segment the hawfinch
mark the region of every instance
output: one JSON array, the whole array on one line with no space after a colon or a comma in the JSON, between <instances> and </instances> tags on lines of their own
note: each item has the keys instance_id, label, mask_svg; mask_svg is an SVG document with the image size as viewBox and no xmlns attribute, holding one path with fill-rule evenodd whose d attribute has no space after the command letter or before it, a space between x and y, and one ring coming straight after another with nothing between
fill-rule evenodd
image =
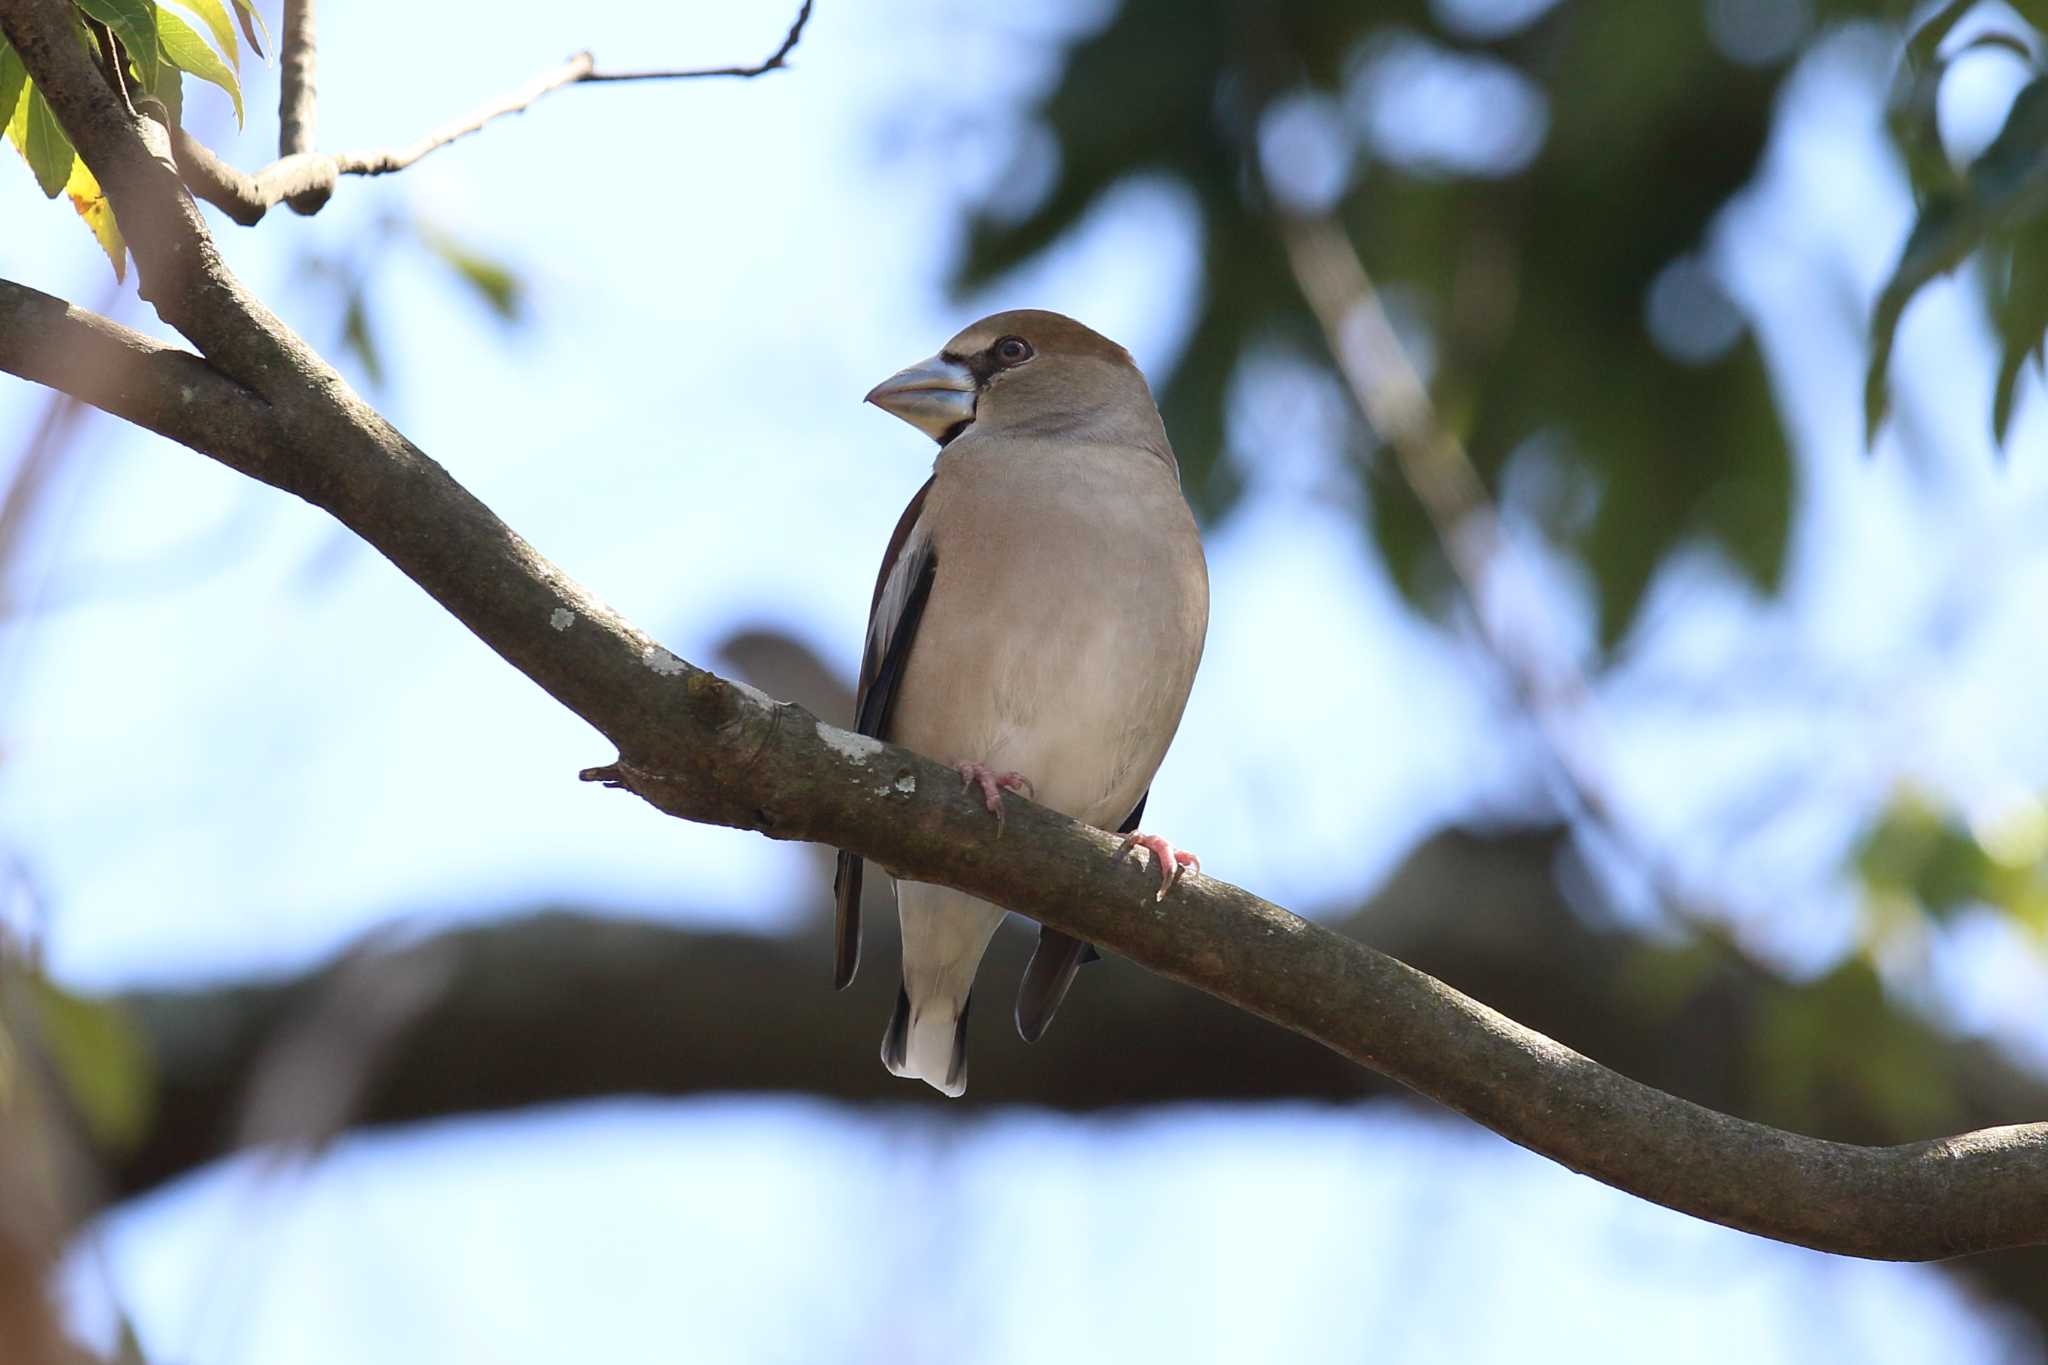
<instances>
[{"instance_id":1,"label":"hawfinch","mask_svg":"<svg viewBox=\"0 0 2048 1365\"><path fill-rule=\"evenodd\" d=\"M858 731L952 762L998 822L1009 790L1146 849L1160 874L1161 898L1196 859L1137 828L1151 781L1179 725L1203 649L1208 609L1205 559L1163 424L1145 380L1124 348L1057 312L1019 310L994 314L961 331L938 354L883 381L865 399L924 432L940 445L932 476L911 500L888 543L873 596L856 702ZM965 1090L967 1013L976 970L1004 909L942 886L899 881L903 984L880 1051L887 1068L957 1097ZM1027 1042L1040 1036L1092 946L1044 927L1016 1000L1016 1025ZM851 981L859 955L862 859L838 854L835 985Z\"/></svg>"}]
</instances>

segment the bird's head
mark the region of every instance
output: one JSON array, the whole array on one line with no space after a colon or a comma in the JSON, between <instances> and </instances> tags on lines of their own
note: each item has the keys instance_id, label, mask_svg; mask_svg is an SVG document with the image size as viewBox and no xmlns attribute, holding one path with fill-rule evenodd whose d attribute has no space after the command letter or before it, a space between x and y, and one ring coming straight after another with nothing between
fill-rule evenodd
<instances>
[{"instance_id":1,"label":"bird's head","mask_svg":"<svg viewBox=\"0 0 2048 1365\"><path fill-rule=\"evenodd\" d=\"M1046 310L1020 309L989 315L960 332L935 355L890 377L867 394L865 400L913 425L944 446L969 430L1024 435L1089 435L1096 426L1138 423L1157 428L1157 411L1143 377L1126 349L1071 318Z\"/></svg>"}]
</instances>

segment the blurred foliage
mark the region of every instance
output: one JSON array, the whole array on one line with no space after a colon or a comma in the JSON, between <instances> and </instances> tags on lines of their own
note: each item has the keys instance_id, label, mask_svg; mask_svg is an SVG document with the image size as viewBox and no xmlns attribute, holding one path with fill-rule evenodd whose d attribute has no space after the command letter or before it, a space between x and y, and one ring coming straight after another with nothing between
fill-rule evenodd
<instances>
[{"instance_id":1,"label":"blurred foliage","mask_svg":"<svg viewBox=\"0 0 2048 1365\"><path fill-rule=\"evenodd\" d=\"M1851 957L1817 981L1774 984L1760 1003L1753 1039L1753 1080L1760 1109L1782 1126L1812 1132L1841 1097L1853 1097L1889 1140L1902 1141L1941 1131L1963 1107L1947 1070L1944 1044L1919 1021L1891 1003L1874 967L1862 957Z\"/></svg>"},{"instance_id":2,"label":"blurred foliage","mask_svg":"<svg viewBox=\"0 0 2048 1365\"><path fill-rule=\"evenodd\" d=\"M144 1136L152 1117L155 1103L155 1070L148 1043L118 1003L84 997L55 984L6 934L0 932L0 1114L19 1104L32 1104L40 1085L54 1083L92 1143L114 1153L127 1150Z\"/></svg>"},{"instance_id":3,"label":"blurred foliage","mask_svg":"<svg viewBox=\"0 0 2048 1365\"><path fill-rule=\"evenodd\" d=\"M139 1139L147 1128L153 1102L153 1072L146 1043L118 1005L71 994L38 973L25 977L37 1041L95 1144L113 1152L125 1149Z\"/></svg>"},{"instance_id":4,"label":"blurred foliage","mask_svg":"<svg viewBox=\"0 0 2048 1365\"><path fill-rule=\"evenodd\" d=\"M1974 5L1828 0L1807 6L1571 0L1524 4L1460 0L1285 0L1265 5L1126 0L1075 45L1039 110L1059 156L1042 199L1022 211L998 202L973 216L954 282L973 289L1027 263L1070 234L1110 190L1137 176L1167 177L1190 193L1204 245L1188 345L1160 392L1190 493L1208 518L1227 515L1259 453L1228 448L1226 413L1232 382L1249 355L1279 347L1316 366L1328 359L1282 253L1279 225L1286 212L1328 213L1345 227L1428 371L1435 401L1492 488L1523 452L1564 463L1564 486L1599 490L1590 516L1574 497L1524 510L1589 572L1606 645L1626 632L1657 569L1682 547L1710 546L1759 589L1774 587L1783 561L1792 493L1786 433L1759 350L1714 276L1710 237L1715 216L1756 173L1783 82L1797 58L1832 27L1859 20L1891 24L1901 47L1889 126L1923 205L1922 221L1879 310L1873 345L1882 348L1914 288L1975 249L1996 257L1986 274L2006 355L1994 422L2004 431L2020 358L2039 353L2047 312L2048 92L2029 86L1981 159L1959 172L1944 152L1934 114L1942 77L1962 52L1999 48L2032 62L2036 35L1959 25ZM1886 933L1918 934L1964 907L1994 906L2048 936L2048 820L2038 809L1986 830L1907 792L1873 819L1852 859L1871 908L1863 947L1813 981L1764 980L1741 1030L1741 1090L1756 1117L1810 1131L1853 1109L1875 1140L1927 1135L1958 1117L1938 1031L1886 988ZM1684 943L1639 943L1619 986L1645 1026L1676 1022L1721 988L1743 952L1709 921L1689 923ZM1397 582L1425 610L1449 579L1432 526L1391 465L1375 469L1370 532ZM1460 159L1436 124L1494 150ZM2029 21L2048 22L2048 0L2019 5Z\"/></svg>"},{"instance_id":5,"label":"blurred foliage","mask_svg":"<svg viewBox=\"0 0 2048 1365\"><path fill-rule=\"evenodd\" d=\"M1952 1042L1891 996L1868 956L1851 956L1817 979L1796 982L1755 970L1727 934L1701 926L1683 943L1640 943L1615 978L1616 996L1644 1027L1662 1035L1679 1034L1698 1005L1740 980L1747 997L1743 1010L1729 1022L1737 1034L1728 1043L1737 1065L1730 1081L1743 1113L1761 1121L1805 1133L1854 1132L1859 1140L1890 1142L1913 1140L1953 1129L1970 1111L1953 1075Z\"/></svg>"},{"instance_id":6,"label":"blurred foliage","mask_svg":"<svg viewBox=\"0 0 2048 1365\"><path fill-rule=\"evenodd\" d=\"M365 386L373 393L385 394L391 377L375 303L383 270L395 262L394 248L419 248L464 293L476 300L502 332L509 335L529 320L529 287L525 278L507 264L436 224L395 213L382 215L372 229L348 241L339 254L306 253L295 273L332 291L341 322L337 340L341 351L357 363Z\"/></svg>"},{"instance_id":7,"label":"blurred foliage","mask_svg":"<svg viewBox=\"0 0 2048 1365\"><path fill-rule=\"evenodd\" d=\"M1782 78L1801 49L1800 12L1713 3L1562 0L1550 6L1296 0L1264 5L1127 0L1101 30L1079 41L1039 113L1057 141L1059 163L1045 199L1020 217L987 209L973 221L956 283L974 287L1033 258L1073 228L1106 191L1135 174L1166 174L1192 191L1204 240L1201 295L1189 344L1160 395L1192 495L1209 518L1228 512L1255 451L1225 452L1225 406L1232 376L1249 349L1278 342L1322 364L1320 342L1283 261L1273 217L1287 206L1276 188L1272 119L1305 99L1330 111L1347 166L1327 207L1350 231L1369 268L1412 309L1427 338L1437 401L1494 487L1508 461L1537 437L1601 491L1591 517L1555 515L1544 530L1591 571L1605 643L1625 632L1657 567L1680 545L1710 545L1758 588L1772 589L1782 566L1792 492L1785 434L1758 349L1698 256L1715 214L1756 171ZM1440 116L1493 141L1526 134L1531 153L1472 165L1403 145L1372 112L1379 100L1452 89L1461 73L1468 105ZM1440 551L1414 496L1389 478L1376 489L1372 532L1398 582L1425 607ZM1905 19L1903 0L1825 0L1810 11L1821 25L1852 18ZM1679 329L1700 331L1699 344L1660 345L1647 322L1651 292L1671 284ZM1779 30L1745 35L1737 20Z\"/></svg>"},{"instance_id":8,"label":"blurred foliage","mask_svg":"<svg viewBox=\"0 0 2048 1365\"><path fill-rule=\"evenodd\" d=\"M1875 310L1865 394L1867 432L1873 440L1888 408L1887 373L1897 328L1908 303L1924 285L1974 256L1981 260L1987 304L2002 349L1991 417L1994 438L2003 446L2009 428L2018 381L2029 357L2048 370L2048 174L2048 77L2036 56L2048 18L2048 0L2015 0L2013 7L2034 29L2025 35L2010 28L2010 11L1971 0L1947 0L1913 32L1891 103L1890 130L1905 163L1918 204L1917 219ZM1942 81L1958 58L1984 49L1998 49L2026 65L2033 77L2014 99L1999 133L1967 167L1954 167L1941 140L1936 107ZM1954 43L1948 41L1963 19L1980 11L1996 13L1995 26Z\"/></svg>"},{"instance_id":9,"label":"blurred foliage","mask_svg":"<svg viewBox=\"0 0 2048 1365\"><path fill-rule=\"evenodd\" d=\"M1867 829L1855 853L1854 866L1875 911L1874 923L1906 917L1946 920L1965 909L1980 906L2003 912L2034 937L2048 938L2048 807L2036 798L2015 803L1996 818L1971 825L1924 793L1909 788L1899 792Z\"/></svg>"},{"instance_id":10,"label":"blurred foliage","mask_svg":"<svg viewBox=\"0 0 2048 1365\"><path fill-rule=\"evenodd\" d=\"M424 222L414 222L411 227L417 242L449 269L488 310L498 322L509 326L526 320L527 288L525 281L505 264L456 239L446 231Z\"/></svg>"}]
</instances>

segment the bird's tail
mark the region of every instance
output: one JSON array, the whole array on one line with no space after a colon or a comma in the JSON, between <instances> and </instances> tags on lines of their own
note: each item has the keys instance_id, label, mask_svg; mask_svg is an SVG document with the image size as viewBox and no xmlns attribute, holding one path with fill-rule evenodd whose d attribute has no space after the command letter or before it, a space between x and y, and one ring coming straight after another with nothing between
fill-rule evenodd
<instances>
[{"instance_id":1,"label":"bird's tail","mask_svg":"<svg viewBox=\"0 0 2048 1365\"><path fill-rule=\"evenodd\" d=\"M913 1007L907 985L899 990L898 1001L882 1042L881 1056L886 1068L899 1077L921 1079L952 1098L964 1094L967 1078L967 1025L972 993L956 1001L935 999L923 1002L921 1008Z\"/></svg>"},{"instance_id":2,"label":"bird's tail","mask_svg":"<svg viewBox=\"0 0 2048 1365\"><path fill-rule=\"evenodd\" d=\"M880 1050L883 1062L895 1075L920 1079L951 1097L963 1094L967 1083L967 1020L975 975L988 943L1005 913L1001 908L941 887L906 882L898 884L899 913L903 931L903 987Z\"/></svg>"}]
</instances>

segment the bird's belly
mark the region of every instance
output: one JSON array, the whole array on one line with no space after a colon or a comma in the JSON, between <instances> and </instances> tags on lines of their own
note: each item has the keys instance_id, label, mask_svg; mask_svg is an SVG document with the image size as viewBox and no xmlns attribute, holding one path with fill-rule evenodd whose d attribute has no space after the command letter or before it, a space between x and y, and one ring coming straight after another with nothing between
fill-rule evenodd
<instances>
[{"instance_id":1,"label":"bird's belly","mask_svg":"<svg viewBox=\"0 0 2048 1365\"><path fill-rule=\"evenodd\" d=\"M907 667L892 736L918 750L948 762L977 761L1025 775L1041 803L1088 823L1112 827L1121 822L1149 784L1175 728L1192 679L1192 668L1166 640L1165 620L1180 604L1160 602L1143 579L1085 577L1056 562L1009 566L1004 588L966 609L966 595L947 594L942 567ZM949 660L948 676L938 676L933 659Z\"/></svg>"}]
</instances>

